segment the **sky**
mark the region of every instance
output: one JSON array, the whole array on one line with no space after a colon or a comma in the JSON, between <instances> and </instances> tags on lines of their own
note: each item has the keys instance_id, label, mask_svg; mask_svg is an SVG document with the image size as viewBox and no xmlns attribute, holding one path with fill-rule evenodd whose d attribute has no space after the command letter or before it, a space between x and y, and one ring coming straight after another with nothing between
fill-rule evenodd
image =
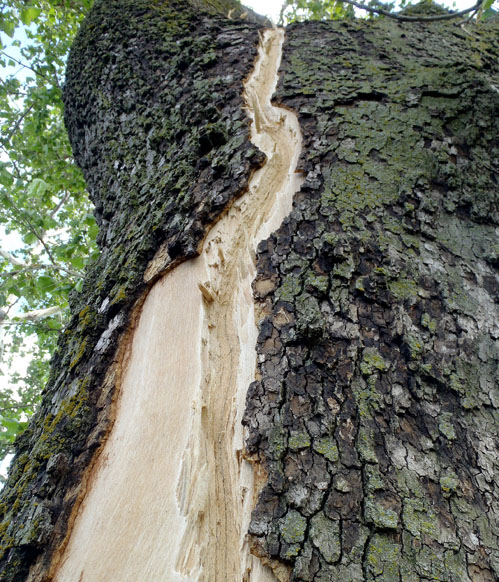
<instances>
[{"instance_id":1,"label":"sky","mask_svg":"<svg viewBox=\"0 0 499 582\"><path fill-rule=\"evenodd\" d=\"M275 22L277 22L279 18L279 15L282 3L282 0L242 0L242 4L243 4L251 8L259 14L267 16Z\"/></svg>"}]
</instances>

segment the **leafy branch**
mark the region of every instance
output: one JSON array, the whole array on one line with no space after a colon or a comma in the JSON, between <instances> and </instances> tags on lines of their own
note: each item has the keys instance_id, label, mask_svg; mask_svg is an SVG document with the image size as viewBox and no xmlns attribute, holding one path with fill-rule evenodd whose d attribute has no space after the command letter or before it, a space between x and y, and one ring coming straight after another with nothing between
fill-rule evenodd
<instances>
[{"instance_id":1,"label":"leafy branch","mask_svg":"<svg viewBox=\"0 0 499 582\"><path fill-rule=\"evenodd\" d=\"M472 13L476 13L481 7L484 1L485 0L478 0L475 5L457 12L443 14L425 15L409 15L391 12L384 9L368 6L355 0L342 0L340 1L365 11L392 19L404 22L426 22L450 20Z\"/></svg>"},{"instance_id":2,"label":"leafy branch","mask_svg":"<svg viewBox=\"0 0 499 582\"><path fill-rule=\"evenodd\" d=\"M61 86L68 52L79 24L94 0L1 0L0 32L4 32L0 44L0 67L5 73L0 84L1 135L0 140L0 236L11 233L17 235L4 240L0 253L0 382L0 460L10 451L14 437L23 430L26 420L33 412L48 375L48 357L55 349L57 331L64 323L67 316L68 294L79 287L86 263L96 255L95 239L98 229L92 214L81 173L73 161L63 121ZM30 354L27 370L17 371L10 365L26 352Z\"/></svg>"},{"instance_id":3,"label":"leafy branch","mask_svg":"<svg viewBox=\"0 0 499 582\"><path fill-rule=\"evenodd\" d=\"M423 10L419 12L408 13L404 10L397 12L392 12L393 3L384 4L376 0L371 0L368 4L355 0L286 0L282 5L279 22L283 24L285 20L289 22L305 19L314 20L350 18L355 16L353 8L365 11L372 15L385 17L402 22L422 22L445 21L467 16L468 17L458 23L468 22L474 18L479 19L488 15L494 0L477 0L475 4L459 11L453 12L436 11L432 14ZM406 6L406 0L401 0L401 7ZM431 8L431 0L426 4ZM440 8L438 4L434 6Z\"/></svg>"}]
</instances>

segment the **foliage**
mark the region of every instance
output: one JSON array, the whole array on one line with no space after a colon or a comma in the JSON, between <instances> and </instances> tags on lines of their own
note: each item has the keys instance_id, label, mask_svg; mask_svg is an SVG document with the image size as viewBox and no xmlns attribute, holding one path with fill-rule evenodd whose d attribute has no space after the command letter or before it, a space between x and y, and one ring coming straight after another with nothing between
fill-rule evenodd
<instances>
[{"instance_id":1,"label":"foliage","mask_svg":"<svg viewBox=\"0 0 499 582\"><path fill-rule=\"evenodd\" d=\"M81 19L89 9L92 0L6 0L1 3L0 26L0 66L3 70L0 86L0 232L10 244L7 249L4 242L0 247L0 342L4 333L2 367L0 373L5 373L13 359L27 351L35 352L24 378L17 372L10 375L9 386L0 391L0 459L8 452L16 434L23 428L27 419L33 412L48 372L48 355L54 350L57 333L66 318L68 294L80 284L84 266L96 255L95 239L97 230L81 173L73 161L63 121L62 91L66 56Z\"/></svg>"},{"instance_id":2,"label":"foliage","mask_svg":"<svg viewBox=\"0 0 499 582\"><path fill-rule=\"evenodd\" d=\"M363 1L359 0L285 0L280 13L280 24L308 20L326 20L357 17L366 14L368 18L387 17L403 21L425 21L449 19L466 16L464 23L475 18L477 21L498 16L496 12L492 7L496 0L478 0L467 8L456 12L445 14L441 14L439 4L429 0L422 0L417 5L412 5L405 0L389 2L382 2L378 0ZM403 10L407 5L411 11L414 7L416 11L405 14ZM437 10L433 15L432 10Z\"/></svg>"},{"instance_id":3,"label":"foliage","mask_svg":"<svg viewBox=\"0 0 499 582\"><path fill-rule=\"evenodd\" d=\"M354 15L353 7L344 5L343 3L335 0L286 0L283 4L280 15L280 22L298 22L306 20L320 20L344 18L352 18Z\"/></svg>"}]
</instances>

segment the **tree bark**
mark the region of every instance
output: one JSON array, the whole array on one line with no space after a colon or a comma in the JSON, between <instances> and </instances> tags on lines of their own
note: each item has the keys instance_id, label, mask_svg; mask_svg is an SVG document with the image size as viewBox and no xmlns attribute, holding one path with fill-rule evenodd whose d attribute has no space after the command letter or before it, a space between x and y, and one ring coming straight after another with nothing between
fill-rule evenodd
<instances>
[{"instance_id":1,"label":"tree bark","mask_svg":"<svg viewBox=\"0 0 499 582\"><path fill-rule=\"evenodd\" d=\"M191 275L203 259L210 274L237 263L236 281L252 274L252 242L245 242L245 254L220 257L232 241L244 240L266 220L263 209L256 222L225 230L223 225L257 197L264 179L254 186L257 173L273 166L285 134L275 133L266 156L250 142L250 119L244 109L243 86L254 65L263 21L254 15L244 19L236 2L110 1L96 3L77 38L69 61L65 93L67 125L77 163L83 168L100 227L101 256L89 272L82 293L72 296L72 319L62 335L40 409L21 438L1 500L1 580L67 580L61 572L100 478L110 445L117 436L127 395L147 394L148 374L130 380L139 343L153 331L143 323L151 301L177 274L185 272L186 297L176 304L166 292L164 316L152 308L164 342L158 352L148 345L151 368L167 353L186 353L182 369L209 369L221 382L184 381L201 386L198 410L177 425L192 435L182 441L189 463L182 459L182 479L192 501L183 514L192 535L174 568L150 579L232 580L230 563L216 578L222 555L234 556L231 516L224 507L224 524L194 482L207 480L207 498L237 510L242 488L256 494L249 528L252 551L267 567L248 561L237 580L335 581L493 581L499 576L498 513L498 263L497 124L499 104L497 24L471 25L352 21L295 24L287 28L275 104L297 113L304 142L297 170L305 179L294 199L292 212L258 246L253 292L259 330L256 350L230 331L247 323L231 315L225 328L219 322L237 311L223 293L239 283L216 287L218 273L205 280ZM244 483L231 475L232 443L244 408L245 455L257 475ZM161 326L171 312L181 320L202 312L190 353L178 320L171 338ZM252 361L259 362L245 401L240 398L240 368ZM216 410L235 400L228 431L218 430ZM151 458L135 488L145 487L157 459ZM152 408L147 418L159 432L166 419ZM168 472L159 486L174 491L180 480ZM218 394L228 386L230 390L211 404L202 394ZM123 465L131 464L132 448L123 450ZM198 398L185 391L185 411ZM183 308L191 294L199 307ZM234 467L246 470L238 451ZM206 457L192 456L205 443ZM122 499L123 507L133 511L131 499ZM167 536L186 538L178 528ZM253 132L261 118L253 113ZM148 547L158 555L157 539ZM133 432L134 418L123 432ZM220 494L217 483L230 484Z\"/></svg>"},{"instance_id":2,"label":"tree bark","mask_svg":"<svg viewBox=\"0 0 499 582\"><path fill-rule=\"evenodd\" d=\"M245 420L249 430L248 448L265 464L269 476L250 524L257 553L291 563L293 581L426 580L494 581L498 576L498 378L497 231L498 221L497 154L497 35L493 26L466 31L455 25L402 25L381 21L312 23L289 27L277 100L298 112L305 139L301 164L307 177L290 216L260 250L255 290L268 315L261 324L258 348L260 380L250 388Z\"/></svg>"}]
</instances>

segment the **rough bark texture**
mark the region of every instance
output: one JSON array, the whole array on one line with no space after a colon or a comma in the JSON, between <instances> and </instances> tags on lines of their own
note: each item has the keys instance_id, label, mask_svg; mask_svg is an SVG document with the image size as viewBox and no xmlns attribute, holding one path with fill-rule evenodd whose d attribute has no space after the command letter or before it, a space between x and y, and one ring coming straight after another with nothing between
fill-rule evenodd
<instances>
[{"instance_id":1,"label":"rough bark texture","mask_svg":"<svg viewBox=\"0 0 499 582\"><path fill-rule=\"evenodd\" d=\"M380 21L301 24L288 28L278 100L299 114L305 141L301 166L307 178L290 217L260 249L254 291L266 316L260 325L258 381L250 387L247 404L248 453L263 464L269 476L250 524L256 553L289 564L293 581L492 581L499 576L498 523L498 270L497 127L499 96L497 26L472 27L468 33L453 24L418 25ZM39 581L66 533L69 517L85 487L84 475L110 428L115 385L119 379L119 347L132 324L134 309L160 274L196 252L207 229L246 187L251 171L264 160L248 141L248 122L242 107L242 82L254 63L259 25L215 14L237 6L228 0L200 3L212 13L199 11L200 1L100 0L83 27L70 58L66 90L67 122L77 161L83 167L99 220L102 255L89 274L82 293L72 298L73 318L62 336L41 409L17 445L17 454L0 501L0 580L24 582L32 566Z\"/></svg>"},{"instance_id":2,"label":"rough bark texture","mask_svg":"<svg viewBox=\"0 0 499 582\"><path fill-rule=\"evenodd\" d=\"M245 421L250 431L248 450L263 461L269 476L250 525L257 553L290 563L293 581L493 581L499 578L498 363L498 258L497 125L499 104L497 26L473 28L470 33L455 25L405 25L379 21L299 24L288 28L277 100L298 112L305 140L301 165L307 177L290 218L259 250L255 292L267 314L261 326L258 348L260 379L250 388Z\"/></svg>"},{"instance_id":3,"label":"rough bark texture","mask_svg":"<svg viewBox=\"0 0 499 582\"><path fill-rule=\"evenodd\" d=\"M143 277L152 258L161 249L150 276L149 286L160 273L195 253L207 229L246 187L252 169L260 165L265 157L249 143L249 122L243 109L242 84L254 64L260 25L225 17L225 9L238 8L238 2L196 2L153 0L105 0L97 2L81 29L69 59L65 92L66 120L76 160L83 169L100 227L101 258L88 274L82 293L72 296L72 319L62 336L40 410L16 445L17 451L0 503L0 579L5 582L26 580L29 568L38 560L36 580L42 580L44 569L65 535L71 512L84 489L83 476L109 429L119 367L113 366L122 333L130 327L132 308L148 291ZM211 11L209 15L201 10L202 4Z\"/></svg>"}]
</instances>

